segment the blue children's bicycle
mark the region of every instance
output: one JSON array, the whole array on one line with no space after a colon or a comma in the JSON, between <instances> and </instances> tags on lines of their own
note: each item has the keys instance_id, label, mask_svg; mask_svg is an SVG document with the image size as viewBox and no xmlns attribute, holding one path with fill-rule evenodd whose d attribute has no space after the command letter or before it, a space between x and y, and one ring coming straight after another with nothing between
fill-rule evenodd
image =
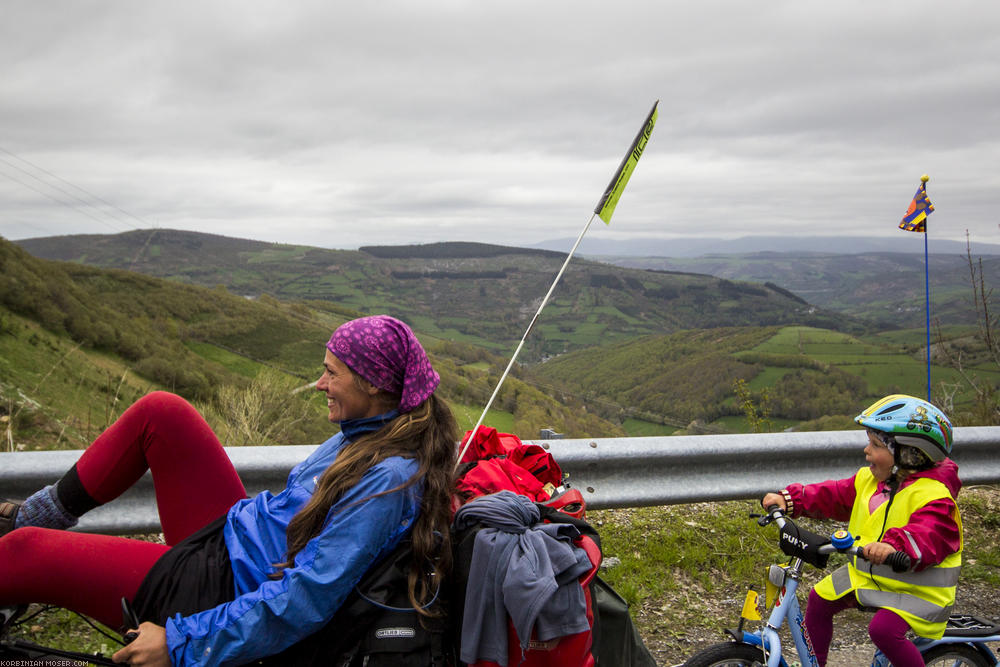
<instances>
[{"instance_id":1,"label":"blue children's bicycle","mask_svg":"<svg viewBox=\"0 0 1000 667\"><path fill-rule=\"evenodd\" d=\"M801 665L814 667L818 666L804 623L804 618L796 595L805 563L824 569L830 554L838 552L863 558L852 536L846 530L838 530L829 538L800 528L776 506L768 507L766 515L751 514L762 527L775 522L779 528L779 540L782 551L792 558L786 566L772 565L769 571L765 604L771 611L767 621L759 631L747 631L742 628L747 620L761 621L758 595L754 590L748 593L738 628L727 631L733 641L713 645L701 650L684 663L684 667L767 666L772 667L787 666L778 632L786 621ZM945 636L938 640L919 639L915 642L923 655L926 665L958 667L962 666L987 667L1000 664L986 642L1000 642L1000 627L992 622L972 616L953 615L949 620ZM886 562L896 571L909 570L910 562L906 553L896 552ZM888 667L888 661L876 650L871 667Z\"/></svg>"}]
</instances>

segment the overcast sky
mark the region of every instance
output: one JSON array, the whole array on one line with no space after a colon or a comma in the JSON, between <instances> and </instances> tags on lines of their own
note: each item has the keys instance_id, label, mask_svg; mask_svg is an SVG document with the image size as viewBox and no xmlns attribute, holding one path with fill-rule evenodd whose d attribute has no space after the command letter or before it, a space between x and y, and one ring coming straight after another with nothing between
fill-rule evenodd
<instances>
[{"instance_id":1,"label":"overcast sky","mask_svg":"<svg viewBox=\"0 0 1000 667\"><path fill-rule=\"evenodd\" d=\"M0 41L0 235L10 239L160 227L336 248L456 240L525 245L552 238L576 238L655 100L660 99L658 124L608 228L596 219L586 238L837 234L890 236L912 245L922 237L895 229L924 172L935 211L930 220L931 237L1000 243L1000 4L991 1L658 1L434 0L177 2L57 1L3 3Z\"/></svg>"}]
</instances>

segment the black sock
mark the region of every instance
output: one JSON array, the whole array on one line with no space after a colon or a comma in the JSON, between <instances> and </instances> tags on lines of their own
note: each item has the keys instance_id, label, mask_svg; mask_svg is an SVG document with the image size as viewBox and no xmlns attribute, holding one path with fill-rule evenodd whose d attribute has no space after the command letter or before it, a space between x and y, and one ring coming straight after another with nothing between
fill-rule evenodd
<instances>
[{"instance_id":1,"label":"black sock","mask_svg":"<svg viewBox=\"0 0 1000 667\"><path fill-rule=\"evenodd\" d=\"M56 490L59 501L65 510L74 516L78 517L101 504L92 498L83 486L74 463L71 468L59 481L56 485Z\"/></svg>"}]
</instances>

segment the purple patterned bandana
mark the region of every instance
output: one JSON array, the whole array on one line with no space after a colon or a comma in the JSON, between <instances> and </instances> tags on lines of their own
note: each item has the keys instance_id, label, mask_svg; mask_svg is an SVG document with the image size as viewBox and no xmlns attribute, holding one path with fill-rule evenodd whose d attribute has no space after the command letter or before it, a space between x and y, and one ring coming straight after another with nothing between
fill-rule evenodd
<instances>
[{"instance_id":1,"label":"purple patterned bandana","mask_svg":"<svg viewBox=\"0 0 1000 667\"><path fill-rule=\"evenodd\" d=\"M408 412L427 399L434 391L440 381L419 341L408 326L395 318L383 315L358 318L342 325L336 329L326 346L336 357L364 379L381 389L401 396L398 409L400 413Z\"/></svg>"}]
</instances>

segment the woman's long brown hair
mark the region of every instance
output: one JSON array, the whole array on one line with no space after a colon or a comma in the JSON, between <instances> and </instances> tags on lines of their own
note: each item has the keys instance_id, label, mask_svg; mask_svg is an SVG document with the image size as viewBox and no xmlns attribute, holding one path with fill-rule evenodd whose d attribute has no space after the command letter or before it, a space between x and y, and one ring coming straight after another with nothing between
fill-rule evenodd
<instances>
[{"instance_id":1,"label":"woman's long brown hair","mask_svg":"<svg viewBox=\"0 0 1000 667\"><path fill-rule=\"evenodd\" d=\"M432 394L428 399L408 413L401 414L376 432L367 434L344 446L333 463L319 477L316 489L308 503L293 517L286 530L287 558L278 568L292 567L295 557L311 539L320 533L330 510L346 491L358 483L366 471L384 459L393 456L415 458L419 464L417 472L404 484L376 495L393 493L423 480L424 486L419 515L413 526L411 538L414 557L408 579L409 601L419 613L430 615L425 608L450 570L451 554L449 532L458 428L450 409L444 401ZM274 577L282 577L280 570Z\"/></svg>"}]
</instances>

